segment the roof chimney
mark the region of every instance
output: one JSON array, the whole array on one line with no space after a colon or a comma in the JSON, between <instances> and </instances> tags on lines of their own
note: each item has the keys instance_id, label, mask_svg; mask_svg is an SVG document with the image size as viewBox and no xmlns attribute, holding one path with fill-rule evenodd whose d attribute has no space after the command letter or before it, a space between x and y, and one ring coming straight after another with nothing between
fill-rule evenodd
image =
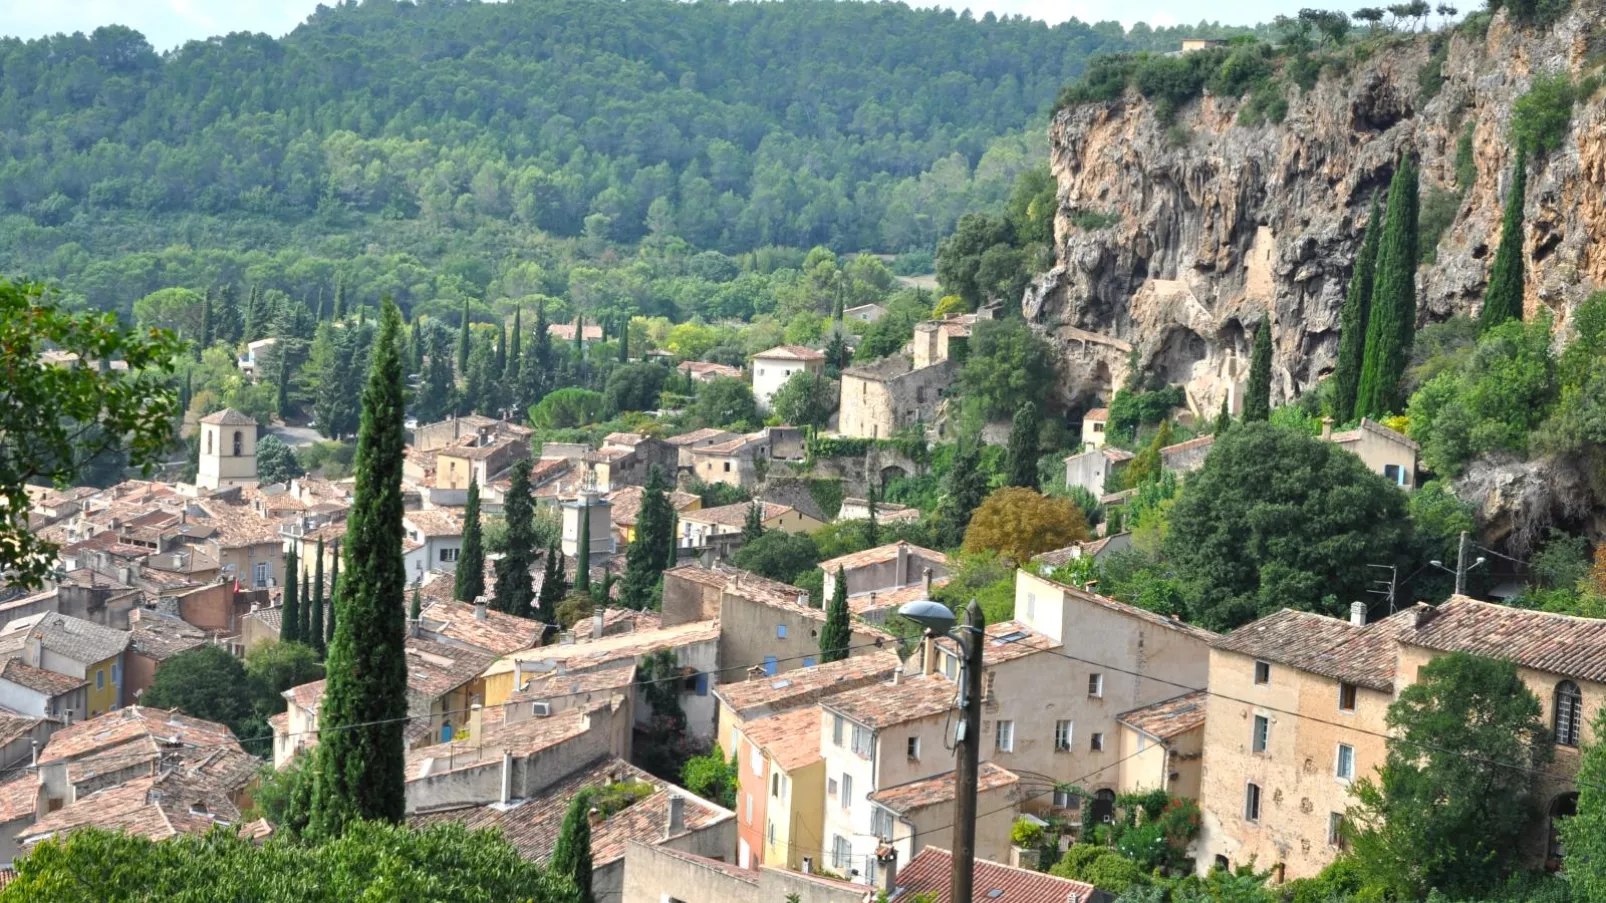
<instances>
[{"instance_id":1,"label":"roof chimney","mask_svg":"<svg viewBox=\"0 0 1606 903\"><path fill-rule=\"evenodd\" d=\"M879 890L890 896L896 890L896 879L898 871L898 856L896 848L889 843L881 846L877 851L877 866L875 884Z\"/></svg>"},{"instance_id":2,"label":"roof chimney","mask_svg":"<svg viewBox=\"0 0 1606 903\"><path fill-rule=\"evenodd\" d=\"M909 560L908 547L905 541L900 540L897 545L896 571L894 575L897 585L901 586L911 582L909 572Z\"/></svg>"},{"instance_id":3,"label":"roof chimney","mask_svg":"<svg viewBox=\"0 0 1606 903\"><path fill-rule=\"evenodd\" d=\"M502 757L502 766L499 797L499 801L502 805L506 805L510 802L512 789L512 754L504 749Z\"/></svg>"},{"instance_id":4,"label":"roof chimney","mask_svg":"<svg viewBox=\"0 0 1606 903\"><path fill-rule=\"evenodd\" d=\"M474 615L476 620L483 621L487 619L487 603L484 596L476 598L474 605Z\"/></svg>"},{"instance_id":5,"label":"roof chimney","mask_svg":"<svg viewBox=\"0 0 1606 903\"><path fill-rule=\"evenodd\" d=\"M923 589L922 598L931 599L933 572L930 567L925 567L922 572L922 579Z\"/></svg>"},{"instance_id":6,"label":"roof chimney","mask_svg":"<svg viewBox=\"0 0 1606 903\"><path fill-rule=\"evenodd\" d=\"M1334 422L1333 417L1323 417L1321 422L1322 426L1320 437L1322 441L1331 441Z\"/></svg>"},{"instance_id":7,"label":"roof chimney","mask_svg":"<svg viewBox=\"0 0 1606 903\"><path fill-rule=\"evenodd\" d=\"M902 666L894 667L892 674L892 685L897 686L901 681L904 670Z\"/></svg>"},{"instance_id":8,"label":"roof chimney","mask_svg":"<svg viewBox=\"0 0 1606 903\"><path fill-rule=\"evenodd\" d=\"M923 641L922 662L922 675L930 675L936 673L936 638L934 633L928 629L925 634Z\"/></svg>"},{"instance_id":9,"label":"roof chimney","mask_svg":"<svg viewBox=\"0 0 1606 903\"><path fill-rule=\"evenodd\" d=\"M678 794L671 794L668 799L668 811L665 835L666 840L685 832L684 802L684 797Z\"/></svg>"},{"instance_id":10,"label":"roof chimney","mask_svg":"<svg viewBox=\"0 0 1606 903\"><path fill-rule=\"evenodd\" d=\"M1367 607L1365 603L1361 601L1353 601L1350 610L1350 622L1353 626L1360 627L1365 627L1367 620Z\"/></svg>"},{"instance_id":11,"label":"roof chimney","mask_svg":"<svg viewBox=\"0 0 1606 903\"><path fill-rule=\"evenodd\" d=\"M806 592L799 592L796 600L799 607L809 607L809 594Z\"/></svg>"},{"instance_id":12,"label":"roof chimney","mask_svg":"<svg viewBox=\"0 0 1606 903\"><path fill-rule=\"evenodd\" d=\"M604 635L606 622L606 606L596 607L593 613L592 626L592 637L593 641L601 639Z\"/></svg>"}]
</instances>

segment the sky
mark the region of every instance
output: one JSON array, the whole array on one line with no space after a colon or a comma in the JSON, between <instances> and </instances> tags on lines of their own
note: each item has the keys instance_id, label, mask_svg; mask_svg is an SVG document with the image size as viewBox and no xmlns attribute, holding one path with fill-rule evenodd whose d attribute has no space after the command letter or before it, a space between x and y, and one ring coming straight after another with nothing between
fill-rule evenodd
<instances>
[{"instance_id":1,"label":"sky","mask_svg":"<svg viewBox=\"0 0 1606 903\"><path fill-rule=\"evenodd\" d=\"M89 31L104 24L122 24L142 32L158 50L168 50L186 41L239 31L265 32L276 37L293 29L315 10L319 0L0 0L0 35L32 38L60 32ZM1091 0L974 0L970 2L945 2L940 5L971 9L977 16L989 10L1001 16L1019 14L1056 23L1074 17L1090 22L1116 18L1128 26L1140 20L1155 25L1173 25L1206 19L1227 24L1252 24L1297 11L1301 0L1239 0L1233 3L1201 4L1178 0L1127 0L1118 4ZM937 5L930 0L907 0L917 6Z\"/></svg>"}]
</instances>

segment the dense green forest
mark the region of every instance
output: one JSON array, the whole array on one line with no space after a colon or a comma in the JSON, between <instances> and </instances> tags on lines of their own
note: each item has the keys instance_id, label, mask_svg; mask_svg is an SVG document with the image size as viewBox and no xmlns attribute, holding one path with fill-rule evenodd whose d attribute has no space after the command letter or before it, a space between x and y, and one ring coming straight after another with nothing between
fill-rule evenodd
<instances>
[{"instance_id":1,"label":"dense green forest","mask_svg":"<svg viewBox=\"0 0 1606 903\"><path fill-rule=\"evenodd\" d=\"M1214 26L1160 29L1005 19L879 3L798 0L786 3L542 0L486 3L371 0L327 6L283 39L241 32L157 54L138 32L118 26L40 40L0 42L0 271L52 280L93 306L130 313L133 300L160 288L236 282L280 290L310 306L345 281L355 303L374 303L387 292L407 309L421 301L567 294L567 271L576 257L606 261L610 248L661 235L732 255L770 246L929 252L965 211L1001 206L1018 174L1044 159L1042 125L1057 93L1098 52L1173 48L1183 34L1229 32Z\"/></svg>"}]
</instances>

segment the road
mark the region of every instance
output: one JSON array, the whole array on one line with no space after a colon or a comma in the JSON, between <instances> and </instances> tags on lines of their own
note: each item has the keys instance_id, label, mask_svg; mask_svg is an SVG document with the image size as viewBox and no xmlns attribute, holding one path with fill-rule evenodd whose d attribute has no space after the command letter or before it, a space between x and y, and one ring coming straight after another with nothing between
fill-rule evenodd
<instances>
[{"instance_id":1,"label":"road","mask_svg":"<svg viewBox=\"0 0 1606 903\"><path fill-rule=\"evenodd\" d=\"M273 435L292 448L310 445L325 439L315 428L278 425L274 424L267 427L268 434Z\"/></svg>"}]
</instances>

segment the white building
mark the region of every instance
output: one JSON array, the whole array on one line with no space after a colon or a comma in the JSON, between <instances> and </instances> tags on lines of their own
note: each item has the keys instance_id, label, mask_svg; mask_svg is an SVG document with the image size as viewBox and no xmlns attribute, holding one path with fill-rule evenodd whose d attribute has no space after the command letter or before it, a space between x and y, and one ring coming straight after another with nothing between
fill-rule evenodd
<instances>
[{"instance_id":1,"label":"white building","mask_svg":"<svg viewBox=\"0 0 1606 903\"><path fill-rule=\"evenodd\" d=\"M201 488L216 489L233 486L254 485L258 482L256 456L258 423L252 418L230 407L200 419L200 445L196 483Z\"/></svg>"},{"instance_id":2,"label":"white building","mask_svg":"<svg viewBox=\"0 0 1606 903\"><path fill-rule=\"evenodd\" d=\"M784 345L753 355L752 380L753 390L759 409L769 411L773 396L790 377L799 372L823 373L825 358L822 352L799 345Z\"/></svg>"}]
</instances>

